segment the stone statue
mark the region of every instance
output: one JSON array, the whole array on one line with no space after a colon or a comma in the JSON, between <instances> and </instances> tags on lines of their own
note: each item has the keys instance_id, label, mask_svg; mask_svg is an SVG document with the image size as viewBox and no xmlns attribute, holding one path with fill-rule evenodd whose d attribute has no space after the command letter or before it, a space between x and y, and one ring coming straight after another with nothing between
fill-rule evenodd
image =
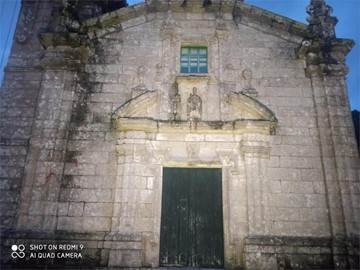
<instances>
[{"instance_id":1,"label":"stone statue","mask_svg":"<svg viewBox=\"0 0 360 270\"><path fill-rule=\"evenodd\" d=\"M138 96L146 91L147 91L147 89L144 82L144 79L146 71L144 67L142 66L140 66L137 71L137 75L139 83L136 87L132 88L132 90L131 97L134 98Z\"/></svg>"},{"instance_id":2,"label":"stone statue","mask_svg":"<svg viewBox=\"0 0 360 270\"><path fill-rule=\"evenodd\" d=\"M144 79L145 72L145 68L142 66L140 66L137 71L137 73L139 80L139 85L141 88L145 88Z\"/></svg>"},{"instance_id":3,"label":"stone statue","mask_svg":"<svg viewBox=\"0 0 360 270\"><path fill-rule=\"evenodd\" d=\"M198 88L194 87L187 102L187 109L188 119L191 121L197 121L201 119L202 109L202 101L200 97L200 96L197 95L197 89Z\"/></svg>"},{"instance_id":4,"label":"stone statue","mask_svg":"<svg viewBox=\"0 0 360 270\"><path fill-rule=\"evenodd\" d=\"M172 101L173 103L173 119L176 120L180 120L181 108L181 98L178 92L178 90L177 88L173 99Z\"/></svg>"},{"instance_id":5,"label":"stone statue","mask_svg":"<svg viewBox=\"0 0 360 270\"><path fill-rule=\"evenodd\" d=\"M255 88L252 85L252 70L250 69L244 69L242 72L242 77L244 82L244 86L242 91L245 95L246 94L257 96L257 92Z\"/></svg>"}]
</instances>

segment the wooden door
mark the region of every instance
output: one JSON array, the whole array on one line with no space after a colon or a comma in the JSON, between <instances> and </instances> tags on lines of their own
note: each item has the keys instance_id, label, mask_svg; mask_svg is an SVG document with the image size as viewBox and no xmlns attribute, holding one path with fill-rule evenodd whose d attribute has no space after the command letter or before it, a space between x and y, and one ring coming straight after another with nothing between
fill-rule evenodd
<instances>
[{"instance_id":1,"label":"wooden door","mask_svg":"<svg viewBox=\"0 0 360 270\"><path fill-rule=\"evenodd\" d=\"M222 202L222 184L221 169L214 169L194 168L190 169L180 168L164 168L163 175L162 209L161 220L160 255L160 265L165 266L187 266L210 267L223 267L224 258L223 243L223 225Z\"/></svg>"}]
</instances>

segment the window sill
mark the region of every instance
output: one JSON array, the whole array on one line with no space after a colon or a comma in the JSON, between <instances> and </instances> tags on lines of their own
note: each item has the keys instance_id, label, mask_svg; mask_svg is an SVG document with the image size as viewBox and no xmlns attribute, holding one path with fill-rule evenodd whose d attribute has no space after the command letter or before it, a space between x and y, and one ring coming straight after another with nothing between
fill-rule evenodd
<instances>
[{"instance_id":1,"label":"window sill","mask_svg":"<svg viewBox=\"0 0 360 270\"><path fill-rule=\"evenodd\" d=\"M188 81L208 81L210 80L210 76L209 74L201 73L185 73L177 76L175 80L177 84L181 82Z\"/></svg>"}]
</instances>

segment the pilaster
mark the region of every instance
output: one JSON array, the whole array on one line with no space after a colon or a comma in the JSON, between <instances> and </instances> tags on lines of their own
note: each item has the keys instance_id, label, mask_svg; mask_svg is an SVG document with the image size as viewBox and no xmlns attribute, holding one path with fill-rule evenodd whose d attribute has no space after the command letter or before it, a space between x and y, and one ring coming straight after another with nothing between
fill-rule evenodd
<instances>
[{"instance_id":1,"label":"pilaster","mask_svg":"<svg viewBox=\"0 0 360 270\"><path fill-rule=\"evenodd\" d=\"M66 148L72 116L73 103L76 99L75 91L76 87L75 81L77 69L72 68L80 64L81 60L76 58L74 50L62 47L57 47L45 50L45 55L42 61L43 71L40 87L40 91L35 112L34 124L32 130L29 148L29 153L26 160L24 180L22 186L21 195L21 199L17 229L32 229L52 231L56 229L57 222L58 200L59 192L62 185L64 167L66 160ZM70 65L73 63L77 65Z\"/></svg>"},{"instance_id":2,"label":"pilaster","mask_svg":"<svg viewBox=\"0 0 360 270\"><path fill-rule=\"evenodd\" d=\"M359 185L359 158L356 145L345 80L348 69L345 63L346 56L355 43L351 40L336 38L334 29L337 19L329 15L332 11L331 7L327 6L324 1L313 0L308 8L310 28L315 34L313 40L304 41L298 55L306 60L306 71L311 83L316 114L316 124L321 154L321 159L329 213L330 228L333 239L348 239L349 243L354 236L359 234L359 208L356 202L359 195L356 191ZM337 256L338 248L333 245L334 266L338 268L354 267L351 262L351 257ZM353 253L349 248L349 254Z\"/></svg>"}]
</instances>

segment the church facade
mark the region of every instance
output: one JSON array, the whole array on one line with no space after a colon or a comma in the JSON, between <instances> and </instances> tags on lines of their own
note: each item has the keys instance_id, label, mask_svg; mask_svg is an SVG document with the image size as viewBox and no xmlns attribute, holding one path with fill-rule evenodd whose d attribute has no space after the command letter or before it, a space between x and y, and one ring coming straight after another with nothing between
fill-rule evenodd
<instances>
[{"instance_id":1,"label":"church facade","mask_svg":"<svg viewBox=\"0 0 360 270\"><path fill-rule=\"evenodd\" d=\"M152 0L132 6L120 1L35 1L23 1L12 50L1 89L1 223L2 265L16 267L27 265L54 267L116 267L131 268L183 266L222 268L268 269L359 269L359 158L351 118L345 78L348 70L345 64L346 55L354 45L353 40L337 38L334 29L337 19L331 16L331 8L322 0L310 0L308 8L309 26L239 1ZM30 258L32 244L60 245L67 244L81 246L81 258ZM25 258L11 257L13 244L25 246Z\"/></svg>"}]
</instances>

